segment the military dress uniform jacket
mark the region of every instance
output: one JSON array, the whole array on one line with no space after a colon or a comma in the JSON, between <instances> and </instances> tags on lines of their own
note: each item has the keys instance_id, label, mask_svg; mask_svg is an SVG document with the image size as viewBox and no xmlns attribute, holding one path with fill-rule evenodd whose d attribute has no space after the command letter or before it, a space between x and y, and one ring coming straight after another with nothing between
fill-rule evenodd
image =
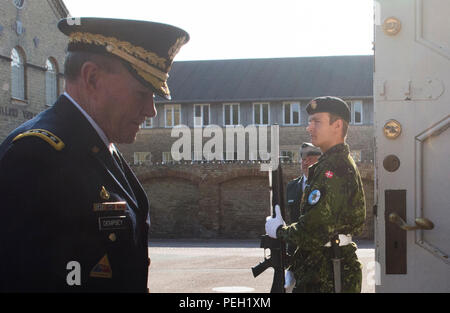
<instances>
[{"instance_id":1,"label":"military dress uniform jacket","mask_svg":"<svg viewBox=\"0 0 450 313\"><path fill-rule=\"evenodd\" d=\"M0 229L0 291L147 292L147 279L149 262L147 241L148 227L148 201L144 191L121 155L116 162L95 130L78 109L65 96L61 96L55 105L24 124L10 134L0 147L0 194L2 222ZM118 163L122 162L123 170Z\"/></svg>"},{"instance_id":2,"label":"military dress uniform jacket","mask_svg":"<svg viewBox=\"0 0 450 313\"><path fill-rule=\"evenodd\" d=\"M327 151L320 157L318 162L309 168L309 182L304 191L300 209L300 216L297 222L288 226L281 227L277 232L278 237L297 246L289 269L294 272L296 283L294 291L305 292L334 292L334 281L332 260L333 256L333 249L326 246L335 234L356 235L360 233L364 224L365 216L365 200L363 187L359 172L349 153L348 144L338 144ZM340 247L341 255L341 272L342 292L360 292L362 279L361 264L358 260L356 253L357 246L353 243Z\"/></svg>"}]
</instances>

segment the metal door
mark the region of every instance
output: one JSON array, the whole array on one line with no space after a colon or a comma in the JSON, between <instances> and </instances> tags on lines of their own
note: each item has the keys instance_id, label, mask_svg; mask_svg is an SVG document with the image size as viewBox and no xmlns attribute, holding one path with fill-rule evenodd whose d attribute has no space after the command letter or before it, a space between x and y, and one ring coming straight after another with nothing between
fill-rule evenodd
<instances>
[{"instance_id":1,"label":"metal door","mask_svg":"<svg viewBox=\"0 0 450 313\"><path fill-rule=\"evenodd\" d=\"M376 292L450 292L450 80L450 0L380 0L375 2L375 41L374 96L376 156L376 210L375 227L376 249L375 258L378 266Z\"/></svg>"}]
</instances>

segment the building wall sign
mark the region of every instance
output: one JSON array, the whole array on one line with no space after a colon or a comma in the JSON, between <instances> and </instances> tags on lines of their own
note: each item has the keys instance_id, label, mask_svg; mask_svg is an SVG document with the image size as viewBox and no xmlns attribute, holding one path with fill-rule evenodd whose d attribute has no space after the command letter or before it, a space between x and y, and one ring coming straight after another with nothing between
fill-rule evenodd
<instances>
[{"instance_id":1,"label":"building wall sign","mask_svg":"<svg viewBox=\"0 0 450 313\"><path fill-rule=\"evenodd\" d=\"M22 117L27 120L32 118L37 115L36 114L32 112L25 110L3 106L0 106L0 116L5 116L17 118Z\"/></svg>"}]
</instances>

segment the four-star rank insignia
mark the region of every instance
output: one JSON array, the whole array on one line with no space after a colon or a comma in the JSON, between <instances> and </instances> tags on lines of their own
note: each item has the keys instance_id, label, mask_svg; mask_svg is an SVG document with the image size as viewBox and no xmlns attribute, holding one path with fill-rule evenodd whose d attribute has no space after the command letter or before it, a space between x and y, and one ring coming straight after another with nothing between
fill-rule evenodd
<instances>
[{"instance_id":1,"label":"four-star rank insignia","mask_svg":"<svg viewBox=\"0 0 450 313\"><path fill-rule=\"evenodd\" d=\"M315 205L320 199L321 195L320 191L316 189L311 192L308 197L308 203L311 205Z\"/></svg>"}]
</instances>

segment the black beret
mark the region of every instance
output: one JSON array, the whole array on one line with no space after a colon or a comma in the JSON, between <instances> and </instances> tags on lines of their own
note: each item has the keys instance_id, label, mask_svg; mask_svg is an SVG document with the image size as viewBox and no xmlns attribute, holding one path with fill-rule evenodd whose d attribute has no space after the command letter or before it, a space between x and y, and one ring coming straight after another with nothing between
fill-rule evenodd
<instances>
[{"instance_id":1,"label":"black beret","mask_svg":"<svg viewBox=\"0 0 450 313\"><path fill-rule=\"evenodd\" d=\"M317 113L326 112L334 114L340 117L348 123L350 122L350 110L346 102L339 98L335 97L325 96L327 97L319 97L314 99L307 105L306 110L309 115Z\"/></svg>"},{"instance_id":2,"label":"black beret","mask_svg":"<svg viewBox=\"0 0 450 313\"><path fill-rule=\"evenodd\" d=\"M309 156L320 155L322 154L320 149L310 143L306 142L304 142L301 147L300 152L301 158L303 158Z\"/></svg>"},{"instance_id":3,"label":"black beret","mask_svg":"<svg viewBox=\"0 0 450 313\"><path fill-rule=\"evenodd\" d=\"M133 76L146 86L162 97L170 100L170 92L167 84L168 74L170 70L175 56L183 45L190 39L188 33L181 29L170 25L152 22L121 19L99 18L68 18L60 20L58 24L59 30L69 37L68 51L84 51L111 55L120 58Z\"/></svg>"}]
</instances>

